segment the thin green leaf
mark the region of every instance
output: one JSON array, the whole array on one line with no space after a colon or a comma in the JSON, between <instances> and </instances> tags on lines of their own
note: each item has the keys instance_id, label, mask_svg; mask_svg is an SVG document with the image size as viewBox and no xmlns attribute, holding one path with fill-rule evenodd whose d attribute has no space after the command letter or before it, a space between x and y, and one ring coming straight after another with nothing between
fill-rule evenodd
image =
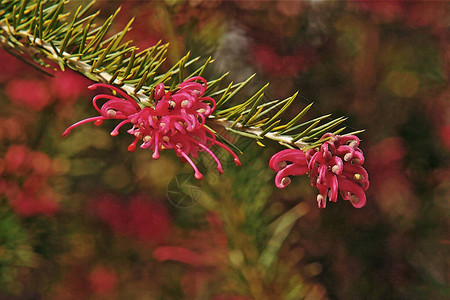
<instances>
[{"instance_id":1,"label":"thin green leaf","mask_svg":"<svg viewBox=\"0 0 450 300\"><path fill-rule=\"evenodd\" d=\"M112 24L113 21L117 15L121 8L119 7L115 12L114 14L110 16L100 28L100 29L83 50L83 54L86 54L97 42L97 46L94 48L93 52L95 52L99 49L96 48L100 46L100 42L106 34L110 28Z\"/></svg>"},{"instance_id":2,"label":"thin green leaf","mask_svg":"<svg viewBox=\"0 0 450 300\"><path fill-rule=\"evenodd\" d=\"M276 120L276 121L271 124L271 125L264 129L262 133L261 132L260 136L263 137L274 128L274 127L278 125L278 123L282 120Z\"/></svg>"},{"instance_id":3,"label":"thin green leaf","mask_svg":"<svg viewBox=\"0 0 450 300\"><path fill-rule=\"evenodd\" d=\"M112 51L114 51L113 47L115 43L112 41L108 46L106 49L104 49L100 57L99 58L93 66L95 68L100 68L104 59L106 58L107 54L108 54Z\"/></svg>"},{"instance_id":4,"label":"thin green leaf","mask_svg":"<svg viewBox=\"0 0 450 300\"><path fill-rule=\"evenodd\" d=\"M366 131L365 129L361 129L363 130L352 131L354 132L347 133L344 135L356 135L362 133Z\"/></svg>"},{"instance_id":5,"label":"thin green leaf","mask_svg":"<svg viewBox=\"0 0 450 300\"><path fill-rule=\"evenodd\" d=\"M313 129L320 123L320 120L318 120L315 122L307 128L304 131L297 135L293 137L292 142L296 142L297 141L307 134Z\"/></svg>"},{"instance_id":6,"label":"thin green leaf","mask_svg":"<svg viewBox=\"0 0 450 300\"><path fill-rule=\"evenodd\" d=\"M99 15L100 11L96 11L96 12L90 15L85 17L82 19L77 20L73 25L73 27L77 27L81 26L85 27L82 25L85 24L87 22L88 24L92 24L93 20ZM83 15L82 11L78 14L81 16Z\"/></svg>"},{"instance_id":7,"label":"thin green leaf","mask_svg":"<svg viewBox=\"0 0 450 300\"><path fill-rule=\"evenodd\" d=\"M95 18L99 13L100 12L96 12L96 13L88 17L89 19L88 23L85 27L83 31L82 39L80 45L79 49L79 53L81 53L84 55L86 44L87 38L89 33L89 29L90 29Z\"/></svg>"},{"instance_id":8,"label":"thin green leaf","mask_svg":"<svg viewBox=\"0 0 450 300\"><path fill-rule=\"evenodd\" d=\"M292 127L283 131L283 134L287 134L288 132L292 132L298 130L300 128L310 124L314 122L322 120L332 115L330 114L329 114L307 121L302 123L298 125Z\"/></svg>"},{"instance_id":9,"label":"thin green leaf","mask_svg":"<svg viewBox=\"0 0 450 300\"><path fill-rule=\"evenodd\" d=\"M122 69L118 69L113 75L108 82L109 84L113 84L116 79L121 71L122 71Z\"/></svg>"},{"instance_id":10,"label":"thin green leaf","mask_svg":"<svg viewBox=\"0 0 450 300\"><path fill-rule=\"evenodd\" d=\"M274 100L267 103L262 104L263 108L264 107L268 106L268 108L263 111L259 114L257 118L258 118L265 115L269 113L270 111L275 110L280 106L285 104L289 99L290 98L279 101L281 100Z\"/></svg>"},{"instance_id":11,"label":"thin green leaf","mask_svg":"<svg viewBox=\"0 0 450 300\"><path fill-rule=\"evenodd\" d=\"M228 127L227 130L232 132L238 135L243 136L248 138L257 139L261 139L263 138L257 135L253 134L238 130L233 129Z\"/></svg>"},{"instance_id":12,"label":"thin green leaf","mask_svg":"<svg viewBox=\"0 0 450 300\"><path fill-rule=\"evenodd\" d=\"M114 47L117 47L122 41L127 32L130 30L130 27L134 21L134 16L127 24L122 31L118 39L117 39L115 44Z\"/></svg>"},{"instance_id":13,"label":"thin green leaf","mask_svg":"<svg viewBox=\"0 0 450 300\"><path fill-rule=\"evenodd\" d=\"M282 108L271 118L269 120L267 123L269 124L276 120L292 103L296 97L298 93L297 91L294 95L287 99L288 100Z\"/></svg>"},{"instance_id":14,"label":"thin green leaf","mask_svg":"<svg viewBox=\"0 0 450 300\"><path fill-rule=\"evenodd\" d=\"M63 53L65 50L67 46L69 40L72 34L73 30L73 28L70 28L67 32L61 45L59 51L60 55L63 55Z\"/></svg>"},{"instance_id":15,"label":"thin green leaf","mask_svg":"<svg viewBox=\"0 0 450 300\"><path fill-rule=\"evenodd\" d=\"M18 28L17 27L17 25L18 21L16 17L17 11L16 13L17 7L16 5L13 6L12 19L12 24L14 29Z\"/></svg>"},{"instance_id":16,"label":"thin green leaf","mask_svg":"<svg viewBox=\"0 0 450 300\"><path fill-rule=\"evenodd\" d=\"M334 120L311 131L310 135L303 138L304 141L307 141L312 139L325 133L330 131L333 128L345 121L348 118L339 118L335 120ZM319 129L322 128L321 130Z\"/></svg>"},{"instance_id":17,"label":"thin green leaf","mask_svg":"<svg viewBox=\"0 0 450 300\"><path fill-rule=\"evenodd\" d=\"M147 70L142 77L138 84L134 90L134 93L137 93L141 88L144 84L146 79L147 79L147 76L149 72L149 70Z\"/></svg>"},{"instance_id":18,"label":"thin green leaf","mask_svg":"<svg viewBox=\"0 0 450 300\"><path fill-rule=\"evenodd\" d=\"M58 18L60 18L60 13L64 5L64 1L60 1L57 5L57 6L53 13L52 18L50 21L50 22L46 27L44 31L43 36L45 37L53 30L56 25Z\"/></svg>"},{"instance_id":19,"label":"thin green leaf","mask_svg":"<svg viewBox=\"0 0 450 300\"><path fill-rule=\"evenodd\" d=\"M229 127L232 128L241 120L243 116L241 115L232 123L233 124Z\"/></svg>"},{"instance_id":20,"label":"thin green leaf","mask_svg":"<svg viewBox=\"0 0 450 300\"><path fill-rule=\"evenodd\" d=\"M43 12L42 1L40 4L39 10L38 29L38 37L41 41L42 40L43 34Z\"/></svg>"},{"instance_id":21,"label":"thin green leaf","mask_svg":"<svg viewBox=\"0 0 450 300\"><path fill-rule=\"evenodd\" d=\"M246 116L246 117L242 123L243 126L247 125L248 121L255 115L255 113L257 110L258 105L261 101L264 96L263 92L262 94L260 94L254 103L252 107Z\"/></svg>"},{"instance_id":22,"label":"thin green leaf","mask_svg":"<svg viewBox=\"0 0 450 300\"><path fill-rule=\"evenodd\" d=\"M251 104L253 101L253 104L251 108L246 117L242 123L242 125L246 125L247 123L254 114L258 108L258 106L262 99L264 95L264 91L266 90L269 85L269 83L267 83L250 98L246 103Z\"/></svg>"},{"instance_id":23,"label":"thin green leaf","mask_svg":"<svg viewBox=\"0 0 450 300\"><path fill-rule=\"evenodd\" d=\"M346 129L346 127L343 127L339 129L332 133L335 135L337 135Z\"/></svg>"},{"instance_id":24,"label":"thin green leaf","mask_svg":"<svg viewBox=\"0 0 450 300\"><path fill-rule=\"evenodd\" d=\"M254 114L249 120L247 124L250 126L256 126L256 124L260 123L261 120L257 122L254 122L258 117L262 110L263 110L264 106L259 106L258 110L254 113Z\"/></svg>"},{"instance_id":25,"label":"thin green leaf","mask_svg":"<svg viewBox=\"0 0 450 300\"><path fill-rule=\"evenodd\" d=\"M95 1L96 0L94 0L90 1L80 12L79 15L82 16L94 5ZM95 13L98 14L98 12Z\"/></svg>"},{"instance_id":26,"label":"thin green leaf","mask_svg":"<svg viewBox=\"0 0 450 300\"><path fill-rule=\"evenodd\" d=\"M285 125L284 126L285 129L284 130L279 132L279 134L283 134L303 117L309 110L313 104L314 103L312 103L307 106L299 113L298 113L296 117L295 117L289 122Z\"/></svg>"},{"instance_id":27,"label":"thin green leaf","mask_svg":"<svg viewBox=\"0 0 450 300\"><path fill-rule=\"evenodd\" d=\"M29 31L35 31L34 36L35 37L36 37L36 33L37 31L36 26L38 19L38 15L41 9L40 8L41 4L41 0L38 0L34 9L34 13L32 19L31 17L32 21L30 24Z\"/></svg>"},{"instance_id":28,"label":"thin green leaf","mask_svg":"<svg viewBox=\"0 0 450 300\"><path fill-rule=\"evenodd\" d=\"M127 67L124 73L124 74L121 75L122 80L127 78L128 74L129 75L132 68L134 64L136 49L137 48L133 47L132 50L129 62L128 63Z\"/></svg>"},{"instance_id":29,"label":"thin green leaf","mask_svg":"<svg viewBox=\"0 0 450 300\"><path fill-rule=\"evenodd\" d=\"M219 107L224 104L228 101L235 95L251 80L256 76L256 74L252 74L248 79L243 82L239 83L237 88L235 89L228 95L223 98L222 98L216 103L216 107Z\"/></svg>"}]
</instances>

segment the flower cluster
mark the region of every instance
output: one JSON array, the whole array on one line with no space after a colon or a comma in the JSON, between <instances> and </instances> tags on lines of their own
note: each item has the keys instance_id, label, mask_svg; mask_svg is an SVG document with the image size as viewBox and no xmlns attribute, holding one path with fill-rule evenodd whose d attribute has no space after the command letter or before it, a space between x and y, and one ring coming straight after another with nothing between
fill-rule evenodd
<instances>
[{"instance_id":1,"label":"flower cluster","mask_svg":"<svg viewBox=\"0 0 450 300\"><path fill-rule=\"evenodd\" d=\"M216 161L218 173L223 173L223 168L218 158L210 149L214 144L223 148L233 156L236 165L241 166L238 157L228 147L216 140L214 133L205 126L205 121L215 109L215 101L210 97L203 96L208 85L204 78L197 76L180 83L175 91L166 91L164 84L160 83L155 87L154 94L155 106L142 108L127 94L114 86L98 83L88 88L106 87L114 91L123 98L112 95L101 94L93 97L93 105L100 114L100 116L89 118L76 123L66 129L62 136L67 136L73 128L88 122L93 122L98 126L106 119L116 119L123 120L112 130L111 135L115 136L119 134L119 129L124 125L130 123L133 127L126 132L136 137L128 148L130 152L134 151L138 142L142 141L141 148L148 148L153 151L152 157L157 160L160 156L159 151L167 149L173 149L178 157L187 162L194 168L196 179L201 179L202 175L190 157L196 158L199 152L205 151ZM97 103L100 98L108 100L99 108Z\"/></svg>"},{"instance_id":2,"label":"flower cluster","mask_svg":"<svg viewBox=\"0 0 450 300\"><path fill-rule=\"evenodd\" d=\"M291 179L287 176L294 175L298 175L309 174L311 181L311 185L317 187L319 191L317 198L319 208L325 208L327 197L330 201L337 202L338 190L344 200L350 200L353 206L359 208L364 206L366 202L366 198L364 190L367 190L369 184L367 171L363 168L364 158L362 151L358 147L360 142L359 138L353 135L348 135L340 136L327 133L320 139L329 139L321 145L319 149L310 149L305 152L297 149L286 149L275 154L270 160L269 165L277 174L275 178L275 183L278 188L284 188L291 183Z\"/></svg>"}]
</instances>

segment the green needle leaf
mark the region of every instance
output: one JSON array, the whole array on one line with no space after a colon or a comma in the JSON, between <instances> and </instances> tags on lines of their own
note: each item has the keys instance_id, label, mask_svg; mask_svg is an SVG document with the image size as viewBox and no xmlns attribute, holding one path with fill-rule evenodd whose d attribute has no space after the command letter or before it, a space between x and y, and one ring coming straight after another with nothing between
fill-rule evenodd
<instances>
[{"instance_id":1,"label":"green needle leaf","mask_svg":"<svg viewBox=\"0 0 450 300\"><path fill-rule=\"evenodd\" d=\"M302 132L294 137L292 141L295 142L299 140L301 138L307 134L313 129L320 123L320 120L319 120L315 122L307 128Z\"/></svg>"},{"instance_id":2,"label":"green needle leaf","mask_svg":"<svg viewBox=\"0 0 450 300\"><path fill-rule=\"evenodd\" d=\"M248 79L241 83L239 83L237 88L233 90L233 92L226 96L222 98L216 103L216 107L220 107L221 106L229 100L235 95L251 80L256 76L256 74L252 74Z\"/></svg>"},{"instance_id":3,"label":"green needle leaf","mask_svg":"<svg viewBox=\"0 0 450 300\"><path fill-rule=\"evenodd\" d=\"M313 104L314 103L312 103L307 106L295 117L289 122L285 125L284 126L285 129L283 131L279 132L279 134L283 134L303 117L309 110Z\"/></svg>"}]
</instances>

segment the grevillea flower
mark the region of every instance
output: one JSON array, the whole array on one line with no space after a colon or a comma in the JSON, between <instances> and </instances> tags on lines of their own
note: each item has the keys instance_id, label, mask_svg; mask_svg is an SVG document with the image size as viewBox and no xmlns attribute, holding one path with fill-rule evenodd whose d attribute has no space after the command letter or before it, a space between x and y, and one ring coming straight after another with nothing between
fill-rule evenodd
<instances>
[{"instance_id":1,"label":"grevillea flower","mask_svg":"<svg viewBox=\"0 0 450 300\"><path fill-rule=\"evenodd\" d=\"M269 165L277 174L275 178L275 183L278 188L284 188L290 184L291 180L288 176L293 176L308 174L311 180L311 185L317 187L319 191L317 198L318 205L321 209L325 207L327 198L336 203L339 191L344 200L350 200L353 206L359 208L365 205L366 201L366 197L364 192L369 186L368 175L366 170L361 166L364 162L364 157L362 151L358 147L360 142L359 138L353 135L348 135L340 136L327 133L321 139L329 138L321 145L319 149L310 149L305 152L298 149L289 149L283 150L275 154L270 160Z\"/></svg>"},{"instance_id":2,"label":"grevillea flower","mask_svg":"<svg viewBox=\"0 0 450 300\"><path fill-rule=\"evenodd\" d=\"M229 152L234 158L236 165L240 166L240 162L237 156L225 145L217 141L213 132L205 126L205 121L215 109L215 102L213 98L203 96L207 87L207 81L201 77L193 77L178 85L175 91L166 91L163 83L158 84L154 91L155 106L141 108L128 94L113 86L97 83L88 88L106 87L116 92L120 97L103 94L98 95L93 98L93 106L99 112L100 116L85 119L74 124L67 128L61 136L67 136L73 128L88 122L93 122L98 126L106 119L116 119L123 120L112 130L111 135L115 136L119 134L119 129L124 125L129 123L133 126L127 132L135 137L134 141L127 147L130 152L134 151L138 142L142 141L141 148L152 150L154 160L160 157L159 151L167 149L173 149L178 157L187 162L194 168L196 179L201 179L202 175L190 157L196 158L199 152L205 151L216 161L218 173L223 173L223 169L218 157L210 150L212 146L217 145ZM97 103L99 99L107 100L100 108Z\"/></svg>"}]
</instances>

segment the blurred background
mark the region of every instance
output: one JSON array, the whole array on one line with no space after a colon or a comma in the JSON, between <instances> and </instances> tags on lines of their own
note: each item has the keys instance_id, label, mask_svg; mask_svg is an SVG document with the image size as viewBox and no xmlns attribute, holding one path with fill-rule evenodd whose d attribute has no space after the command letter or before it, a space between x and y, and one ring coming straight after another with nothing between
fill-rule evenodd
<instances>
[{"instance_id":1,"label":"blurred background","mask_svg":"<svg viewBox=\"0 0 450 300\"><path fill-rule=\"evenodd\" d=\"M267 299L443 299L450 294L449 282L450 116L450 88L448 84L450 63L449 28L449 3L445 1L248 1L167 0L163 1L97 1L103 18L122 5L116 30L120 30L132 16L136 18L128 38L143 49L159 41L170 42L166 68L191 50L192 56L212 57L216 60L204 76L213 79L229 71L228 81L238 81L258 73L242 97L270 81L268 99L281 99L300 91L292 110L286 113L287 120L311 102L315 103L307 117L312 118L331 113L332 117L347 116L347 132L366 128L360 136L371 183L366 206L357 210L341 199L322 210L317 208L316 190L309 185L308 178L295 178L286 190L277 190L273 182L275 174L268 167L268 160L281 146L269 143L263 148L243 140L234 140L244 151L242 168L229 163L220 179L207 155L196 160L207 174L201 182L194 181L191 168L179 162L175 155L165 152L157 162L151 158L151 152L140 149L133 153L126 151L131 138L125 132L114 138L108 134L116 124L108 122L99 127L89 124L76 128L67 139L60 135L71 123L96 114L91 104L93 94L86 88L91 82L72 72L54 72L54 77L46 76L0 49L0 97L0 299L203 299L226 300ZM222 159L232 161L227 154L217 153Z\"/></svg>"}]
</instances>

